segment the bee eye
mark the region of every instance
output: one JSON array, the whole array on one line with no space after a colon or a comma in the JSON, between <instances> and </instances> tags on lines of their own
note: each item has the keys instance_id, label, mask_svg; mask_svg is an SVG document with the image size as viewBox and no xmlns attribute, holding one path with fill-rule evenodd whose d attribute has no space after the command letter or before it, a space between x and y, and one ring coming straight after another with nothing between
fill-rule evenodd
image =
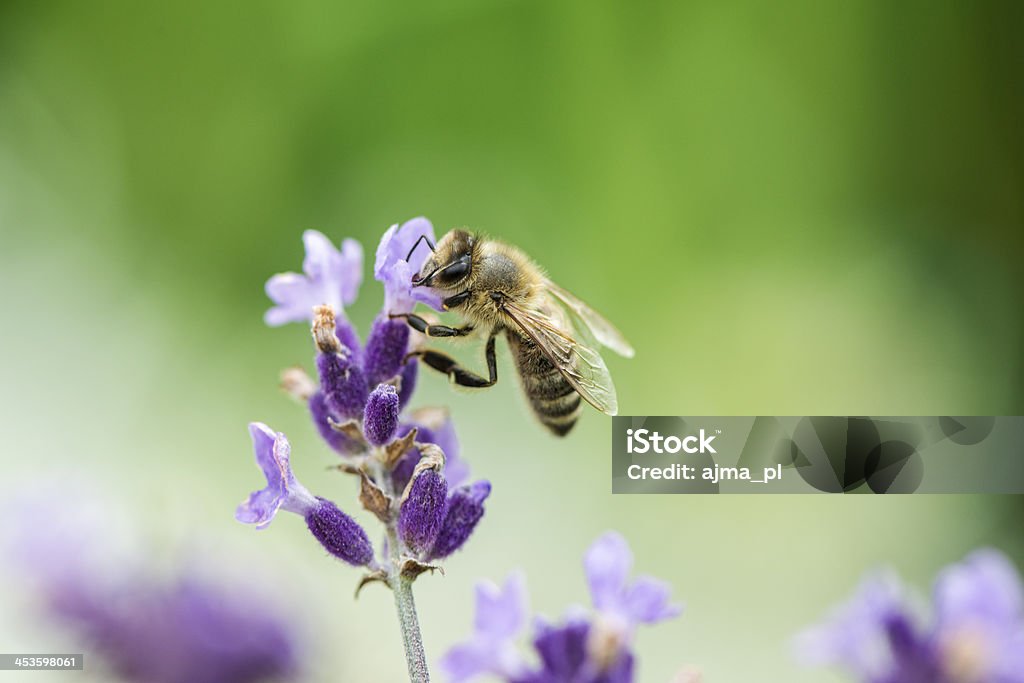
<instances>
[{"instance_id":1,"label":"bee eye","mask_svg":"<svg viewBox=\"0 0 1024 683\"><path fill-rule=\"evenodd\" d=\"M439 278L444 281L449 283L453 283L460 280L468 274L470 270L470 261L468 256L464 256L450 266L446 267L443 271L439 273Z\"/></svg>"}]
</instances>

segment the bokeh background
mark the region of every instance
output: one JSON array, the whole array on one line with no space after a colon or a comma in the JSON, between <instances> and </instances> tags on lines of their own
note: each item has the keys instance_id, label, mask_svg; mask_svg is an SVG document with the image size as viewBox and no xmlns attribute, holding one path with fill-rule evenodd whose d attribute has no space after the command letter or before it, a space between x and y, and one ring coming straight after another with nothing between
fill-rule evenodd
<instances>
[{"instance_id":1,"label":"bokeh background","mask_svg":"<svg viewBox=\"0 0 1024 683\"><path fill-rule=\"evenodd\" d=\"M1020 4L939 2L636 3L458 0L441 3L3 3L0 7L0 282L3 294L3 484L8 491L59 478L90 486L121 510L109 535L128 521L144 537L145 561L158 573L195 561L228 581L267 581L307 635L309 681L402 681L405 671L390 595L373 585L352 601L357 572L327 559L294 516L258 533L233 521L233 507L260 482L244 426L262 420L290 435L298 476L311 488L355 509L352 481L325 470L334 457L316 438L305 413L276 389L279 368L312 359L304 326L265 328L263 282L275 271L299 269L303 228L361 239L369 254L390 223L426 214L440 231L468 225L517 244L629 334L639 353L632 361L610 358L623 414L1021 414L1024 403L1022 248L1024 244L1024 143ZM525 569L536 609L556 617L569 602L588 602L579 557L599 531L618 528L634 546L639 571L668 578L689 608L683 618L639 635L640 681L666 682L684 663L699 666L709 681L831 681L829 672L800 670L789 657L788 638L851 590L864 570L885 562L925 588L938 568L980 545L996 545L1022 563L1021 503L1010 497L611 496L607 419L590 411L568 440L554 440L531 421L504 354L499 385L484 395L455 393L441 379L423 374L417 403L449 405L474 472L495 482L485 519L468 548L416 587L426 645L432 659L470 630L473 581ZM5 579L0 634L6 652L72 650L70 637L33 615L31 595ZM371 278L349 316L365 330L381 303L381 289ZM34 675L33 680L103 680L98 672ZM480 348L458 353L481 367Z\"/></svg>"}]
</instances>

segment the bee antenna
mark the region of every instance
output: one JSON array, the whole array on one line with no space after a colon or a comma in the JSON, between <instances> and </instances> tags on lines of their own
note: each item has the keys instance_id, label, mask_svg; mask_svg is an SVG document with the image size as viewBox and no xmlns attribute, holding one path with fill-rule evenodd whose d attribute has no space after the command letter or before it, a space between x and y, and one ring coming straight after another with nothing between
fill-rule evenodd
<instances>
[{"instance_id":1,"label":"bee antenna","mask_svg":"<svg viewBox=\"0 0 1024 683\"><path fill-rule=\"evenodd\" d=\"M416 241L413 245L408 254L405 260L409 262L413 253L421 241L425 241L433 253L435 250L435 246L427 236L428 235L422 234Z\"/></svg>"}]
</instances>

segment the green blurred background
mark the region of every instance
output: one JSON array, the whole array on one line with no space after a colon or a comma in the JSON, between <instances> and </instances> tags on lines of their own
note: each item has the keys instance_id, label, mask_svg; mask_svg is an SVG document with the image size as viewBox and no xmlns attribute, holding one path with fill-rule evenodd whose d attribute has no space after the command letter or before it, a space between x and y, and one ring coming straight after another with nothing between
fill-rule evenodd
<instances>
[{"instance_id":1,"label":"green blurred background","mask_svg":"<svg viewBox=\"0 0 1024 683\"><path fill-rule=\"evenodd\" d=\"M233 507L259 483L244 425L263 420L291 436L298 475L311 488L355 510L352 482L324 469L335 459L317 440L305 414L275 389L279 368L312 359L304 326L265 328L263 283L272 272L299 269L303 228L360 239L370 255L389 224L425 214L439 231L468 225L519 245L628 334L638 350L635 360L609 359L623 414L1022 414L1024 147L1020 3L916 2L654 3L458 1L442 3L5 3L0 6L0 275L5 311L2 363L5 485L61 475L99 481L147 538L161 572L191 552L229 579L259 565L309 632L310 681L402 681L405 667L389 594L373 585L354 603L355 571L328 560L293 516L259 533L232 520ZM484 395L452 392L440 378L423 374L417 403L450 405L475 474L495 482L485 521L466 550L416 586L426 644L432 659L470 630L473 581L525 568L536 609L552 616L587 598L579 557L592 538L609 527L622 531L635 547L638 571L668 578L689 608L683 618L639 635L640 681L666 682L684 663L701 667L709 681L828 681L831 673L799 670L789 657L788 637L850 591L865 569L887 562L924 587L939 567L979 545L997 544L1021 562L1020 502L1000 497L611 497L607 419L590 411L569 439L557 441L532 423L503 354L499 385ZM51 651L68 639L12 608L0 616L4 650ZM365 331L382 298L371 279L350 315ZM8 582L4 602L27 603ZM479 348L459 354L480 367Z\"/></svg>"}]
</instances>

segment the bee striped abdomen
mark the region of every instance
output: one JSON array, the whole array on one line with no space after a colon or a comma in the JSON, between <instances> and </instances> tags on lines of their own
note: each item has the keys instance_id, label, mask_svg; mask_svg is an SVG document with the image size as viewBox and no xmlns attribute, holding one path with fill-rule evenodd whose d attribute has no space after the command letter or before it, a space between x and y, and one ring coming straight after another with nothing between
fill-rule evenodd
<instances>
[{"instance_id":1,"label":"bee striped abdomen","mask_svg":"<svg viewBox=\"0 0 1024 683\"><path fill-rule=\"evenodd\" d=\"M559 436L564 436L573 428L581 412L581 397L562 374L530 340L520 338L512 339L513 335L509 335L524 391L534 412L543 425Z\"/></svg>"}]
</instances>

